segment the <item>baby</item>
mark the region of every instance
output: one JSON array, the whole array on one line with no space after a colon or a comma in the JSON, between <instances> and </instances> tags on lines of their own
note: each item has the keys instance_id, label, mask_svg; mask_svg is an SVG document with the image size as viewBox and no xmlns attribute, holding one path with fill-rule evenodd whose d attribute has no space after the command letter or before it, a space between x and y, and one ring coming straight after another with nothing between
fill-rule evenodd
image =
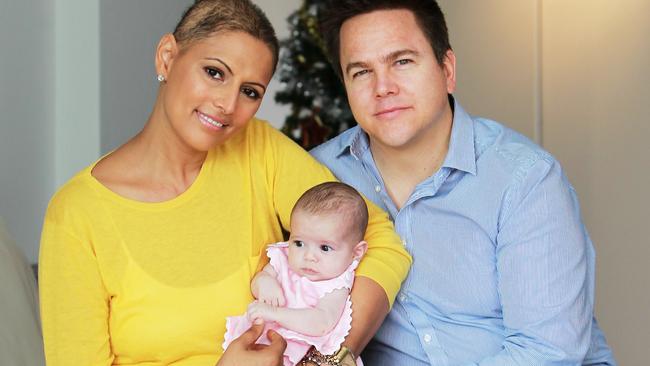
<instances>
[{"instance_id":1,"label":"baby","mask_svg":"<svg viewBox=\"0 0 650 366\"><path fill-rule=\"evenodd\" d=\"M273 329L287 340L287 348L284 355L284 366L296 365L313 345L321 354L331 354L337 351L351 328L351 303L349 294L354 280L354 271L367 249L367 243L363 240L368 220L367 207L363 199L354 188L340 182L326 182L311 188L300 197L293 209L290 222L291 233L288 242L269 245L267 252L270 262L254 278L251 284L253 294L257 300L250 304L246 315L228 318L224 349L254 323L265 323L266 329L257 343L268 344L265 334L267 329Z\"/></svg>"}]
</instances>

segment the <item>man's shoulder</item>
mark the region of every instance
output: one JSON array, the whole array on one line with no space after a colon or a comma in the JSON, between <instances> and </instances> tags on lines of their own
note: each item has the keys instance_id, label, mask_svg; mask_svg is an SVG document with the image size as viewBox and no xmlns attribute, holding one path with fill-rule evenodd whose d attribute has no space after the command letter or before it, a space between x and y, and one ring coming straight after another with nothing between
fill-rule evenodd
<instances>
[{"instance_id":1,"label":"man's shoulder","mask_svg":"<svg viewBox=\"0 0 650 366\"><path fill-rule=\"evenodd\" d=\"M478 118L473 118L474 122L475 136L475 145L477 157L477 163L485 162L491 165L497 165L504 169L513 173L517 172L521 173L538 164L549 165L557 164L556 160L551 154L529 138L522 134L498 122L488 119L476 117Z\"/></svg>"},{"instance_id":2,"label":"man's shoulder","mask_svg":"<svg viewBox=\"0 0 650 366\"><path fill-rule=\"evenodd\" d=\"M355 126L345 131L333 138L310 150L311 155L322 163L327 164L336 160L348 145L351 140L359 132L359 127Z\"/></svg>"}]
</instances>

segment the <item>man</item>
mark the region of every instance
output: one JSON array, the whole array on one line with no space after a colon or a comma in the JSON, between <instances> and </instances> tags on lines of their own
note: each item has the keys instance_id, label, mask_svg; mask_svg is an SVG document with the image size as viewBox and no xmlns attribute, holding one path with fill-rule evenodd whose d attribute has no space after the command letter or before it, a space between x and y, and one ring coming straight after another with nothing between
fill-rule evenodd
<instances>
[{"instance_id":1,"label":"man","mask_svg":"<svg viewBox=\"0 0 650 366\"><path fill-rule=\"evenodd\" d=\"M367 365L615 365L612 354L593 316L594 286L594 251L580 217L576 195L556 159L521 135L493 121L470 117L451 95L455 89L455 56L450 46L444 17L435 0L334 0L320 26L334 66L344 82L351 108L359 125L312 151L313 155L331 169L342 181L352 185L388 212L415 261L391 312L362 357Z\"/></svg>"}]
</instances>

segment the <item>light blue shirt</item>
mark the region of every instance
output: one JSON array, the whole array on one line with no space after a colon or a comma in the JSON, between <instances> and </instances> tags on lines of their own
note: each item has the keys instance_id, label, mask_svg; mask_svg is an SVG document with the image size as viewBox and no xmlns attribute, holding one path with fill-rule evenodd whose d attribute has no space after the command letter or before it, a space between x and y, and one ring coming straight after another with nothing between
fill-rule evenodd
<instances>
[{"instance_id":1,"label":"light blue shirt","mask_svg":"<svg viewBox=\"0 0 650 366\"><path fill-rule=\"evenodd\" d=\"M456 102L448 154L441 168L432 176L418 184L402 208L398 210L388 195L371 153L367 135L358 127L351 128L336 138L314 149L311 154L331 169L340 180L351 185L388 212L414 261L390 314L363 355L364 363L374 366L446 365L616 365L612 354L593 316L594 290L594 249L581 219L576 194L556 160L548 153L523 136L493 121L469 116Z\"/></svg>"}]
</instances>

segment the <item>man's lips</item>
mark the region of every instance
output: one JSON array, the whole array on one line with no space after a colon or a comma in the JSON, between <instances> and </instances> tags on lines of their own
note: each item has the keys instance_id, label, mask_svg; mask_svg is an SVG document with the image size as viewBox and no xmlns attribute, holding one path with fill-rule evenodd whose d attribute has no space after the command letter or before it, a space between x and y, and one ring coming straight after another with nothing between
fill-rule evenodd
<instances>
[{"instance_id":1,"label":"man's lips","mask_svg":"<svg viewBox=\"0 0 650 366\"><path fill-rule=\"evenodd\" d=\"M408 107L389 107L391 108L387 108L380 110L381 111L375 113L374 116L377 117L381 118L390 117L398 114L410 108Z\"/></svg>"}]
</instances>

